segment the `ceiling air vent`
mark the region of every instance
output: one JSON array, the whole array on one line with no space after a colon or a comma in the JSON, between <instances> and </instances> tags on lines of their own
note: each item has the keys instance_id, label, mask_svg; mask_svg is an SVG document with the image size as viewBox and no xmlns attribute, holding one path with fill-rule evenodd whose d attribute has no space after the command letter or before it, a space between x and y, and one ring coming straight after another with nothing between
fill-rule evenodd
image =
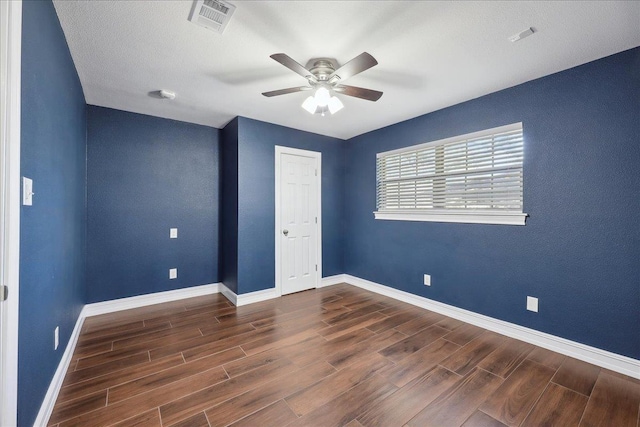
<instances>
[{"instance_id":1,"label":"ceiling air vent","mask_svg":"<svg viewBox=\"0 0 640 427\"><path fill-rule=\"evenodd\" d=\"M189 19L190 21L209 29L222 33L227 25L232 15L235 10L235 6L227 2L218 0L195 0Z\"/></svg>"}]
</instances>

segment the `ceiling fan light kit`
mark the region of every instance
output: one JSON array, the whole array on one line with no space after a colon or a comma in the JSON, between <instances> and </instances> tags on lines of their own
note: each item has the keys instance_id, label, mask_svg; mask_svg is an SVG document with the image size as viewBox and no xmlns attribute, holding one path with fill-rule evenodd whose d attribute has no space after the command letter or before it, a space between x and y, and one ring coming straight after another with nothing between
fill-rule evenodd
<instances>
[{"instance_id":1,"label":"ceiling fan light kit","mask_svg":"<svg viewBox=\"0 0 640 427\"><path fill-rule=\"evenodd\" d=\"M327 106L328 103L331 96L331 95L328 89L322 86L317 89L317 90L314 97L316 101L319 106L323 107Z\"/></svg>"},{"instance_id":2,"label":"ceiling fan light kit","mask_svg":"<svg viewBox=\"0 0 640 427\"><path fill-rule=\"evenodd\" d=\"M332 96L329 101L328 106L328 108L331 114L333 114L342 109L344 106L340 99L334 96Z\"/></svg>"},{"instance_id":3,"label":"ceiling fan light kit","mask_svg":"<svg viewBox=\"0 0 640 427\"><path fill-rule=\"evenodd\" d=\"M302 108L309 112L311 114L315 114L316 111L318 107L317 101L315 100L314 96L310 96L301 104Z\"/></svg>"},{"instance_id":4,"label":"ceiling fan light kit","mask_svg":"<svg viewBox=\"0 0 640 427\"><path fill-rule=\"evenodd\" d=\"M308 96L302 104L302 108L312 114L320 113L323 117L328 110L330 114L333 114L340 110L344 107L343 103L336 96L332 96L328 89L324 87L320 87L316 92L314 96Z\"/></svg>"},{"instance_id":5,"label":"ceiling fan light kit","mask_svg":"<svg viewBox=\"0 0 640 427\"><path fill-rule=\"evenodd\" d=\"M384 94L374 90L344 85L341 82L376 65L378 61L365 51L336 70L331 60L327 58L319 58L310 61L311 67L307 69L284 53L272 54L271 58L305 78L308 82L308 86L295 87L262 93L267 97L271 97L308 90L315 90L315 94L306 98L301 107L312 114L319 114L323 117L327 111L332 115L345 107L335 93L350 96L375 102Z\"/></svg>"}]
</instances>

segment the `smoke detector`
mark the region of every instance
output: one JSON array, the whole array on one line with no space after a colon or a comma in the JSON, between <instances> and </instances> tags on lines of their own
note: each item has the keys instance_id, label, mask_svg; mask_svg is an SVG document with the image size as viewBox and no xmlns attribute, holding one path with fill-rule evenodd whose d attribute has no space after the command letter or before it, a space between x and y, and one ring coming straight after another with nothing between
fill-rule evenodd
<instances>
[{"instance_id":1,"label":"smoke detector","mask_svg":"<svg viewBox=\"0 0 640 427\"><path fill-rule=\"evenodd\" d=\"M159 93L160 98L172 100L175 99L176 95L175 92L162 89L164 90L160 90Z\"/></svg>"},{"instance_id":2,"label":"smoke detector","mask_svg":"<svg viewBox=\"0 0 640 427\"><path fill-rule=\"evenodd\" d=\"M222 33L226 27L231 17L235 10L235 6L225 1L217 0L195 0L188 20L206 28Z\"/></svg>"}]
</instances>

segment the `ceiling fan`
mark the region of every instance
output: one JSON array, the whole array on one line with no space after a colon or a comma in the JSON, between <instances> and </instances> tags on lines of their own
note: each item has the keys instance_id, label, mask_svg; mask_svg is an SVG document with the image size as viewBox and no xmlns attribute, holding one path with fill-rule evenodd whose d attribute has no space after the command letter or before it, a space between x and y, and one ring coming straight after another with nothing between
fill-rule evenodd
<instances>
[{"instance_id":1,"label":"ceiling fan","mask_svg":"<svg viewBox=\"0 0 640 427\"><path fill-rule=\"evenodd\" d=\"M307 69L284 53L272 54L271 58L298 74L307 79L308 85L277 90L262 93L265 97L270 97L310 90L315 90L314 96L308 96L301 106L311 114L320 113L323 117L327 111L333 114L343 108L343 104L334 94L341 94L376 102L384 92L342 84L343 81L378 64L376 60L368 52L364 52L336 69L332 60L328 58L319 58L310 60L311 67Z\"/></svg>"}]
</instances>

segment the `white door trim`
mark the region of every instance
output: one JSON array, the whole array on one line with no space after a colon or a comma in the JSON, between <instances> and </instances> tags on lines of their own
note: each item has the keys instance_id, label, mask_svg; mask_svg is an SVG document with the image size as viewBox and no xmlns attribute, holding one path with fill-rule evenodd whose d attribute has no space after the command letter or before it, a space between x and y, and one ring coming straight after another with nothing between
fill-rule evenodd
<instances>
[{"instance_id":1,"label":"white door trim","mask_svg":"<svg viewBox=\"0 0 640 427\"><path fill-rule=\"evenodd\" d=\"M281 154L288 154L315 158L317 162L318 173L316 177L317 191L317 206L318 212L316 258L318 269L316 277L315 286L317 288L321 286L322 270L322 227L321 180L322 174L321 153L317 152L275 145L275 150L275 265L275 287L277 295L282 296L280 257L280 247L281 243L280 232L281 228L280 219L280 201L281 197L280 190L280 158Z\"/></svg>"},{"instance_id":2,"label":"white door trim","mask_svg":"<svg viewBox=\"0 0 640 427\"><path fill-rule=\"evenodd\" d=\"M21 69L22 5L21 0L0 1L2 21L0 25L1 30L0 39L3 44L1 63L6 65L6 74L2 74L2 96L0 110L3 124L0 133L0 150L3 163L0 168L3 175L0 180L0 249L0 273L2 284L9 287L9 298L5 303L3 312L4 318L2 324L8 326L0 334L4 333L4 346L0 359L3 382L0 386L0 425L17 425L18 352L19 266L20 204L20 153Z\"/></svg>"}]
</instances>

